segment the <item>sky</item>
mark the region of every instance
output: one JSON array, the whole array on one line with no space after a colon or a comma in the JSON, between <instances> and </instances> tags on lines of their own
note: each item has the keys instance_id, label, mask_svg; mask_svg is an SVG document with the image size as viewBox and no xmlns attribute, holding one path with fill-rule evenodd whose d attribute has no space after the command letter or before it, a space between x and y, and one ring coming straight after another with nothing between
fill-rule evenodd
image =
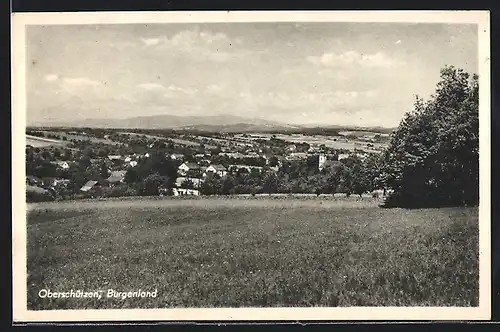
<instances>
[{"instance_id":1,"label":"sky","mask_svg":"<svg viewBox=\"0 0 500 332\"><path fill-rule=\"evenodd\" d=\"M447 64L462 68L470 73L478 71L478 38L476 25L377 23L282 23L137 24L27 26L27 122L79 120L89 118L122 118L164 114L194 116L227 114L291 124L376 126L395 127L405 113L412 109L416 94L426 98L434 91L442 67Z\"/></svg>"}]
</instances>

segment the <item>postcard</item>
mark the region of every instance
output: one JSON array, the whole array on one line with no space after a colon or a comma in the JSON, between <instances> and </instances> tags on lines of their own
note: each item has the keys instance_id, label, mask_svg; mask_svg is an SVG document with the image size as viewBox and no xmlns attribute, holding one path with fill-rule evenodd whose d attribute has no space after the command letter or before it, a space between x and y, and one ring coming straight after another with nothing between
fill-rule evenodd
<instances>
[{"instance_id":1,"label":"postcard","mask_svg":"<svg viewBox=\"0 0 500 332\"><path fill-rule=\"evenodd\" d=\"M13 318L15 322L188 321L486 320L490 318L490 35L488 11L217 11L211 12L124 12L12 13Z\"/></svg>"}]
</instances>

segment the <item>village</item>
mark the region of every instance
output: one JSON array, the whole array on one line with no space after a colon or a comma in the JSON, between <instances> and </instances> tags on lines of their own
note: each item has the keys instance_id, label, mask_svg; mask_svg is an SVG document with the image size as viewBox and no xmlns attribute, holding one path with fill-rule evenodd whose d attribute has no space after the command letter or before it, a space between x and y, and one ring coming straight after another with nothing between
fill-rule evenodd
<instances>
[{"instance_id":1,"label":"village","mask_svg":"<svg viewBox=\"0 0 500 332\"><path fill-rule=\"evenodd\" d=\"M235 191L228 190L222 194L252 194L266 192L265 181L293 171L291 166L305 167L299 177L324 174L325 170L342 164L342 160L353 159L363 161L369 156L379 155L378 151L368 151L361 149L337 149L321 144L311 144L304 142L291 142L273 135L268 137L247 134L222 136L218 133L211 136L183 135L176 138L120 132L108 130L106 135L100 131L91 129L86 131L28 131L26 147L27 163L26 183L28 198L34 200L55 200L112 196L130 196L141 195L138 191L138 185L131 191L131 184L138 181L147 181L149 174L135 175L139 169L144 168L149 158L155 160L148 163L169 162L169 172L158 170L159 179L152 190L143 190L151 195L166 196L195 196L219 193L215 188L207 189L208 185L223 187L226 179L231 182L247 182L249 177L253 177L254 183L253 189L239 187L234 183L229 186L237 187ZM316 193L326 191L303 184L297 184L294 189L292 185L287 188L267 188L267 193L283 192ZM287 187L283 182L294 180L288 173L287 178L280 181L282 187ZM155 167L146 166L146 174ZM259 181L263 184L260 189L256 187ZM370 149L370 142L365 145ZM215 185L213 181L222 182Z\"/></svg>"}]
</instances>

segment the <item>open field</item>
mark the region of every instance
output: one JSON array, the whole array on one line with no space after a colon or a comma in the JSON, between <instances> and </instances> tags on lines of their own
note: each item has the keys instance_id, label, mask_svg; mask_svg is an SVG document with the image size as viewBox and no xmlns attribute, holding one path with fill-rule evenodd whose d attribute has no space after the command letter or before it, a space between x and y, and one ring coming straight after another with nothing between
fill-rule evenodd
<instances>
[{"instance_id":1,"label":"open field","mask_svg":"<svg viewBox=\"0 0 500 332\"><path fill-rule=\"evenodd\" d=\"M318 135L311 136L307 135L295 134L288 135L282 134L275 134L276 138L284 140L291 143L306 143L318 146L324 144L329 148L350 150L359 149L368 152L374 152L385 147L387 145L380 143L371 143L374 147L367 147L368 142L348 139L342 136L335 136L337 137ZM268 140L274 135L267 133L253 133L249 135L259 136L254 138L244 138L250 141L257 139L264 139ZM244 137L236 135L239 139Z\"/></svg>"},{"instance_id":2,"label":"open field","mask_svg":"<svg viewBox=\"0 0 500 332\"><path fill-rule=\"evenodd\" d=\"M150 135L138 133L128 132L119 132L119 134L123 134L135 136L144 136L151 139L168 139L175 143L176 144L183 145L189 147L193 147L200 146L200 143L193 141L183 139L171 138L164 137L160 136ZM216 147L212 145L205 145L205 147L211 149Z\"/></svg>"},{"instance_id":3,"label":"open field","mask_svg":"<svg viewBox=\"0 0 500 332\"><path fill-rule=\"evenodd\" d=\"M123 143L113 141L108 139L99 138L83 135L73 134L69 134L65 132L61 131L53 131L43 130L45 131L40 131L47 134L58 135L62 140L62 137L66 137L68 141L73 140L89 140L94 143L101 143L111 145L120 145Z\"/></svg>"},{"instance_id":4,"label":"open field","mask_svg":"<svg viewBox=\"0 0 500 332\"><path fill-rule=\"evenodd\" d=\"M57 146L63 146L67 145L67 142L60 140L46 138L29 135L26 135L26 145L29 145L35 147Z\"/></svg>"},{"instance_id":5,"label":"open field","mask_svg":"<svg viewBox=\"0 0 500 332\"><path fill-rule=\"evenodd\" d=\"M27 234L28 238L28 310L52 309L201 307L286 306L478 306L478 208L457 208L410 210L377 208L379 201L367 199L218 199L207 198L190 200L176 199L147 199L45 203L29 205ZM41 299L36 295L41 288L57 291L82 290L89 291L104 290L103 299ZM106 290L111 288L119 291L158 290L157 298L106 299Z\"/></svg>"},{"instance_id":6,"label":"open field","mask_svg":"<svg viewBox=\"0 0 500 332\"><path fill-rule=\"evenodd\" d=\"M376 135L380 135L384 137L389 137L389 134L380 133L376 132L364 131L358 131L354 130L350 131L342 131L338 134L343 136L352 135L358 137L368 137L372 138L376 136Z\"/></svg>"}]
</instances>

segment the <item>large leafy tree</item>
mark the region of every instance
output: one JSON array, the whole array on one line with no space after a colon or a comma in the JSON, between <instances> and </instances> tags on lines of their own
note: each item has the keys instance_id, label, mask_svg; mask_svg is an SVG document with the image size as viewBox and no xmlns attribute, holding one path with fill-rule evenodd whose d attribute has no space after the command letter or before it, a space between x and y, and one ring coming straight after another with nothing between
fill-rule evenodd
<instances>
[{"instance_id":1,"label":"large leafy tree","mask_svg":"<svg viewBox=\"0 0 500 332\"><path fill-rule=\"evenodd\" d=\"M159 194L160 188L169 182L167 177L159 175L158 173L154 173L149 175L139 184L139 188L138 193L142 196L155 196Z\"/></svg>"},{"instance_id":2,"label":"large leafy tree","mask_svg":"<svg viewBox=\"0 0 500 332\"><path fill-rule=\"evenodd\" d=\"M236 183L235 179L230 175L226 175L222 180L222 184L221 193L224 195L230 195L235 193L235 189Z\"/></svg>"},{"instance_id":3,"label":"large leafy tree","mask_svg":"<svg viewBox=\"0 0 500 332\"><path fill-rule=\"evenodd\" d=\"M203 195L212 195L219 194L221 191L222 184L220 179L214 176L210 176L205 179L205 181L201 184L200 191Z\"/></svg>"},{"instance_id":4,"label":"large leafy tree","mask_svg":"<svg viewBox=\"0 0 500 332\"><path fill-rule=\"evenodd\" d=\"M479 178L478 105L478 76L469 74L452 66L447 66L441 70L441 80L437 85L435 94L427 101L417 97L414 110L406 115L393 135L389 146L385 154L385 171L383 176L387 186L394 191L387 203L391 205L408 207L474 205L478 203Z\"/></svg>"},{"instance_id":5,"label":"large leafy tree","mask_svg":"<svg viewBox=\"0 0 500 332\"><path fill-rule=\"evenodd\" d=\"M273 193L277 193L280 185L279 183L279 179L275 173L271 172L270 172L265 175L262 186L262 189L264 193L269 193L269 194Z\"/></svg>"}]
</instances>

